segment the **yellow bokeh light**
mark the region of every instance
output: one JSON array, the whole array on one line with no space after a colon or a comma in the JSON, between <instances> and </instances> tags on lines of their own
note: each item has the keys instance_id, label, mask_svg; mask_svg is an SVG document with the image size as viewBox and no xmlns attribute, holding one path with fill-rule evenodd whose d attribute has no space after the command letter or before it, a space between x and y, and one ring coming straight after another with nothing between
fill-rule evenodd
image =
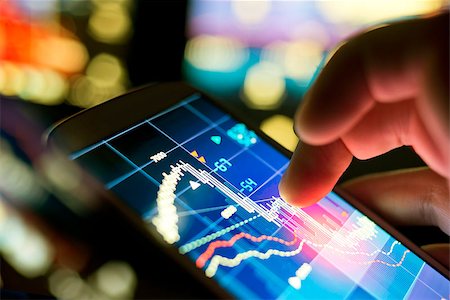
<instances>
[{"instance_id":1,"label":"yellow bokeh light","mask_svg":"<svg viewBox=\"0 0 450 300\"><path fill-rule=\"evenodd\" d=\"M102 266L95 274L95 285L98 290L110 298L119 299L129 299L133 298L134 293L137 282L137 278L135 273L133 269L126 262L118 261L110 261Z\"/></svg>"},{"instance_id":2,"label":"yellow bokeh light","mask_svg":"<svg viewBox=\"0 0 450 300\"><path fill-rule=\"evenodd\" d=\"M118 3L114 2L109 2L103 1L102 5L97 7L89 18L88 27L89 33L97 40L107 43L120 43L125 41L131 33L132 24L130 16L126 8Z\"/></svg>"},{"instance_id":3,"label":"yellow bokeh light","mask_svg":"<svg viewBox=\"0 0 450 300\"><path fill-rule=\"evenodd\" d=\"M429 13L438 10L443 6L444 2L443 0L380 0L376 1L370 0L342 0L340 1L318 1L317 4L322 13L330 20L336 22L343 22L353 24L367 23L372 23L395 19L405 16L410 16Z\"/></svg>"},{"instance_id":4,"label":"yellow bokeh light","mask_svg":"<svg viewBox=\"0 0 450 300\"><path fill-rule=\"evenodd\" d=\"M243 92L243 97L245 102L249 107L257 109L273 109L280 105L283 99L286 87L285 82L281 68L277 65L269 62L260 62L250 68L247 72L244 83Z\"/></svg>"},{"instance_id":5,"label":"yellow bokeh light","mask_svg":"<svg viewBox=\"0 0 450 300\"><path fill-rule=\"evenodd\" d=\"M322 59L323 47L321 44L311 40L306 40L304 41L299 41L288 44L286 50L283 64L286 76L294 79L299 80L308 81L313 75L320 63Z\"/></svg>"},{"instance_id":6,"label":"yellow bokeh light","mask_svg":"<svg viewBox=\"0 0 450 300\"><path fill-rule=\"evenodd\" d=\"M86 291L87 287L82 278L80 278L79 274L74 271L69 269L62 268L58 269L50 275L48 279L49 283L49 289L52 294L57 297L61 299L80 299L84 297L89 295Z\"/></svg>"},{"instance_id":7,"label":"yellow bokeh light","mask_svg":"<svg viewBox=\"0 0 450 300\"><path fill-rule=\"evenodd\" d=\"M86 71L86 75L95 82L100 85L113 85L118 83L122 81L124 77L125 70L118 58L112 55L105 53L101 53L93 58L89 64Z\"/></svg>"},{"instance_id":8,"label":"yellow bokeh light","mask_svg":"<svg viewBox=\"0 0 450 300\"><path fill-rule=\"evenodd\" d=\"M70 103L78 106L85 107L90 107L98 104L124 93L126 89L124 84L120 83L110 86L104 86L100 85L94 80L86 76L79 76L75 81L68 99Z\"/></svg>"},{"instance_id":9,"label":"yellow bokeh light","mask_svg":"<svg viewBox=\"0 0 450 300\"><path fill-rule=\"evenodd\" d=\"M298 142L298 139L293 130L293 120L287 116L281 115L275 115L265 120L261 123L260 128L263 132L290 151L294 151L295 148Z\"/></svg>"},{"instance_id":10,"label":"yellow bokeh light","mask_svg":"<svg viewBox=\"0 0 450 300\"><path fill-rule=\"evenodd\" d=\"M127 76L126 71L121 61L115 56L105 53L101 53L94 57L89 64L86 70L86 76L79 76L75 78L69 98L69 102L75 105L83 107L89 107L101 103L125 92Z\"/></svg>"},{"instance_id":11,"label":"yellow bokeh light","mask_svg":"<svg viewBox=\"0 0 450 300\"><path fill-rule=\"evenodd\" d=\"M112 3L120 5L125 7L131 4L132 4L132 0L107 0L109 1L101 0L91 0L93 4L100 8L106 6L110 5Z\"/></svg>"},{"instance_id":12,"label":"yellow bokeh light","mask_svg":"<svg viewBox=\"0 0 450 300\"><path fill-rule=\"evenodd\" d=\"M6 76L6 71L2 65L0 65L0 93L3 93L4 88L5 89L7 77Z\"/></svg>"},{"instance_id":13,"label":"yellow bokeh light","mask_svg":"<svg viewBox=\"0 0 450 300\"><path fill-rule=\"evenodd\" d=\"M269 45L263 50L262 57L263 60L276 64L282 68L285 77L300 81L309 81L313 75L322 60L323 46L321 43L313 40L297 40L299 41L287 42L282 42L278 41Z\"/></svg>"},{"instance_id":14,"label":"yellow bokeh light","mask_svg":"<svg viewBox=\"0 0 450 300\"><path fill-rule=\"evenodd\" d=\"M240 0L231 0L231 6L233 11L236 16L241 23L250 25L257 24L261 22L265 19L269 12L271 8L271 2L268 0L248 0L244 1Z\"/></svg>"},{"instance_id":15,"label":"yellow bokeh light","mask_svg":"<svg viewBox=\"0 0 450 300\"><path fill-rule=\"evenodd\" d=\"M46 105L54 105L63 102L68 90L68 83L66 78L62 75L52 70L46 69L39 69L26 65L21 65L10 63L5 63L0 68L0 93L9 96L18 96L23 99Z\"/></svg>"},{"instance_id":16,"label":"yellow bokeh light","mask_svg":"<svg viewBox=\"0 0 450 300\"><path fill-rule=\"evenodd\" d=\"M68 38L55 36L44 40L40 40L33 48L35 58L38 63L49 68L66 73L76 73L82 70L85 66L88 59L88 54L86 49L82 43L76 40Z\"/></svg>"},{"instance_id":17,"label":"yellow bokeh light","mask_svg":"<svg viewBox=\"0 0 450 300\"><path fill-rule=\"evenodd\" d=\"M0 93L7 96L15 96L19 94L23 89L26 83L26 76L23 70L18 66L9 62L5 62L0 65L0 69L2 69L1 75L2 79L0 79Z\"/></svg>"},{"instance_id":18,"label":"yellow bokeh light","mask_svg":"<svg viewBox=\"0 0 450 300\"><path fill-rule=\"evenodd\" d=\"M48 105L53 105L61 103L67 95L69 88L68 84L67 79L60 74L52 70L46 69L48 70L42 70L42 74L45 80L46 85L45 89L39 98L33 99L37 102Z\"/></svg>"},{"instance_id":19,"label":"yellow bokeh light","mask_svg":"<svg viewBox=\"0 0 450 300\"><path fill-rule=\"evenodd\" d=\"M25 67L24 71L26 75L26 85L19 95L22 98L28 100L32 100L40 98L46 91L46 81L41 71L35 68L31 67Z\"/></svg>"},{"instance_id":20,"label":"yellow bokeh light","mask_svg":"<svg viewBox=\"0 0 450 300\"><path fill-rule=\"evenodd\" d=\"M227 37L223 37L206 35L200 35L188 41L185 52L186 59L196 68L208 71L225 72L230 72L235 70L242 66L248 60L248 49L240 42L238 40Z\"/></svg>"},{"instance_id":21,"label":"yellow bokeh light","mask_svg":"<svg viewBox=\"0 0 450 300\"><path fill-rule=\"evenodd\" d=\"M28 225L22 218L1 202L6 201L0 198L0 204L3 210L8 211L4 218L0 219L0 252L4 259L20 274L28 278L34 278L45 274L50 267L54 257L54 250L44 237L37 231L33 227Z\"/></svg>"}]
</instances>

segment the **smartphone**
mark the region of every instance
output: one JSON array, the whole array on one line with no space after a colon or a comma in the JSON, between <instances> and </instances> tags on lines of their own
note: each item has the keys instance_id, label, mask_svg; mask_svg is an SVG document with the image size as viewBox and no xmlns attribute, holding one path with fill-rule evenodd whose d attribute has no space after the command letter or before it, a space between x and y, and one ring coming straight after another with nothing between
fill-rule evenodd
<instances>
[{"instance_id":1,"label":"smartphone","mask_svg":"<svg viewBox=\"0 0 450 300\"><path fill-rule=\"evenodd\" d=\"M49 142L61 145L69 157L102 182L105 188L115 194L131 213L126 215L146 228L150 237L200 275L202 281L212 283L220 294L237 298L318 299L334 298L357 299L387 298L396 299L448 299L450 284L447 271L377 216L338 190L334 190L316 204L306 208L292 207L279 196L278 184L288 165L290 153L237 115L200 92L183 83L165 83L152 85L139 89L82 112L58 124L49 132Z\"/></svg>"}]
</instances>

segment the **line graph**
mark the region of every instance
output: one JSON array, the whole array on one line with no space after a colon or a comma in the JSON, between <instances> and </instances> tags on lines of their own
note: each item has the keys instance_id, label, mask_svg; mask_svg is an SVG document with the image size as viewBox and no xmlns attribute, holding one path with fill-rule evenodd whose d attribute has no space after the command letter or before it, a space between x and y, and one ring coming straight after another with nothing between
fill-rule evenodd
<instances>
[{"instance_id":1,"label":"line graph","mask_svg":"<svg viewBox=\"0 0 450 300\"><path fill-rule=\"evenodd\" d=\"M305 239L302 239L299 245L295 250L283 251L276 249L270 249L265 252L261 252L257 250L251 250L238 254L234 257L230 258L219 255L214 255L205 271L205 275L208 277L213 277L216 273L219 266L232 267L236 267L244 261L251 258L257 258L262 260L266 260L273 256L289 257L297 255L302 251L304 244L316 247L332 247L329 245L321 245ZM371 264L378 263L391 267L398 267L402 265L406 256L411 250L405 250L400 260L396 263L391 263L379 259L361 262L345 258L349 263L369 265ZM388 256L391 254L394 247L397 243L394 242L389 252L382 252L380 249L371 253L357 252L349 252L334 248L333 249L342 254L351 255L359 255L372 256L380 252ZM205 256L200 256L196 263L197 267L201 268L205 265L206 261L211 255L211 249L208 252L204 252ZM226 242L216 244L222 246L230 246L238 239L239 235L235 235L235 240ZM250 239L261 240L268 237L264 236L257 238L250 236ZM287 242L283 241L283 244L289 244L292 242ZM293 241L298 241L296 237Z\"/></svg>"},{"instance_id":2,"label":"line graph","mask_svg":"<svg viewBox=\"0 0 450 300\"><path fill-rule=\"evenodd\" d=\"M164 242L171 245L188 258L209 277L213 277L236 298L282 298L335 297L337 289L344 291L344 295L349 295L357 288L363 288L369 298L401 298L418 296L422 298L445 297L449 294L448 281L428 267L422 260L365 216L332 192L317 204L306 208L292 207L279 196L278 184L289 160L259 136L251 143L241 144L237 135L227 135L229 131L237 128L252 135L251 130L196 95L153 117L140 121L126 129L72 154L71 158L89 167L93 161L97 174L105 174L105 186L136 211L149 226L154 226ZM335 288L328 278L332 278L340 285Z\"/></svg>"},{"instance_id":3,"label":"line graph","mask_svg":"<svg viewBox=\"0 0 450 300\"><path fill-rule=\"evenodd\" d=\"M294 238L290 241L286 241L282 239L275 237L271 236L263 235L256 237L244 232L236 234L229 240L225 240L217 241L210 243L206 251L201 254L196 261L196 266L201 269L205 264L208 259L212 256L217 248L228 247L233 246L235 242L243 238L250 240L254 242L260 242L265 240L272 241L279 243L286 246L290 246L296 243L298 239L297 235L294 235Z\"/></svg>"},{"instance_id":4,"label":"line graph","mask_svg":"<svg viewBox=\"0 0 450 300\"><path fill-rule=\"evenodd\" d=\"M261 252L257 250L251 250L241 253L240 253L233 258L229 258L218 255L213 256L210 263L205 271L205 275L210 278L215 275L219 266L234 267L238 266L241 262L249 258L253 257L265 260L269 258L273 255L284 257L289 257L297 255L301 252L306 241L302 240L299 245L295 250L289 251L282 251L275 249L270 249L265 252Z\"/></svg>"},{"instance_id":5,"label":"line graph","mask_svg":"<svg viewBox=\"0 0 450 300\"><path fill-rule=\"evenodd\" d=\"M196 264L197 268L203 268L209 259L212 259L205 271L206 276L213 277L220 266L231 267L236 267L243 261L253 257L264 260L274 256L290 257L300 253L304 244L317 248L329 248L339 255L359 255L369 257L379 253L389 256L398 242L396 241L391 245L391 249L387 252L376 250L370 253L362 251L350 251L346 249L355 247L360 241L372 239L377 233L374 223L365 217L358 218L357 222L351 226L351 230L338 231L325 227L309 216L302 219L310 222L313 228L319 229L315 237L315 242L306 238L302 239L299 246L296 250L286 251L275 249L270 249L265 252L251 250L237 254L234 258L230 258L213 254L217 248L231 247L239 240L244 238L256 243L263 241L273 241L286 246L294 245L299 238L294 231L294 239L290 241L267 235L261 235L257 237L245 232L241 232L234 235L228 240L221 240L210 243L205 251L197 257ZM164 178L159 188L157 201L158 205L158 215L154 217L152 221L158 231L168 243L173 243L179 240L176 211L174 203L176 187L185 173L190 174L200 182L216 190L236 203L238 207L243 207L248 213L258 213L257 216L261 216L268 221L280 226L286 225L286 220L281 220L281 215L286 216L286 212L291 214L287 220L289 223L294 215L308 215L300 209L292 207L278 197L273 197L269 200L270 206L261 206L257 204L269 199L262 199L254 201L234 190L229 186L222 183L209 172L195 168L190 164L180 160L174 165L170 165L171 170L169 174L163 173ZM214 240L221 236L255 219L250 218L227 228L196 240L180 247L178 252L185 254ZM401 266L408 252L405 252L399 263L391 263L379 259L368 261L356 262L362 264L380 263L390 267ZM339 228L335 222L328 217L327 221L334 225L334 229ZM227 206L234 209L234 213L238 209L234 206ZM195 182L190 181L191 188ZM196 189L200 184L196 183L195 188ZM334 246L331 242L335 243L338 247Z\"/></svg>"},{"instance_id":6,"label":"line graph","mask_svg":"<svg viewBox=\"0 0 450 300\"><path fill-rule=\"evenodd\" d=\"M201 238L184 245L179 248L179 252L182 254L185 254L211 241L224 235L229 232L242 226L250 222L261 216L257 215L248 219L241 221L230 226L213 233Z\"/></svg>"}]
</instances>

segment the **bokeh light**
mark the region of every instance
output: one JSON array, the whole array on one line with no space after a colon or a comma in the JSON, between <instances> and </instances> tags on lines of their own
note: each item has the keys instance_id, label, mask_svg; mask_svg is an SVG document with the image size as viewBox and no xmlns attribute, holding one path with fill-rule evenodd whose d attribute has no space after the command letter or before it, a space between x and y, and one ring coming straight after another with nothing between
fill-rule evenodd
<instances>
[{"instance_id":1,"label":"bokeh light","mask_svg":"<svg viewBox=\"0 0 450 300\"><path fill-rule=\"evenodd\" d=\"M88 25L89 33L95 38L100 41L113 44L117 43L121 43L127 40L131 34L132 26L132 22L126 5L118 1L96 1L96 3L94 11L90 17Z\"/></svg>"},{"instance_id":2,"label":"bokeh light","mask_svg":"<svg viewBox=\"0 0 450 300\"><path fill-rule=\"evenodd\" d=\"M86 285L77 272L66 268L59 268L50 275L48 279L49 285L49 291L55 296L60 299L89 299L93 298L94 294Z\"/></svg>"},{"instance_id":3,"label":"bokeh light","mask_svg":"<svg viewBox=\"0 0 450 300\"><path fill-rule=\"evenodd\" d=\"M59 36L51 36L44 40L36 40L32 48L35 63L60 72L72 74L82 71L88 59L87 49L77 40Z\"/></svg>"},{"instance_id":4,"label":"bokeh light","mask_svg":"<svg viewBox=\"0 0 450 300\"><path fill-rule=\"evenodd\" d=\"M262 62L253 66L248 70L246 78L245 77L243 92L246 103L251 107L257 109L272 109L277 107L280 103L284 95L286 86L282 71L282 70L278 65L268 62Z\"/></svg>"},{"instance_id":5,"label":"bokeh light","mask_svg":"<svg viewBox=\"0 0 450 300\"><path fill-rule=\"evenodd\" d=\"M99 291L110 298L119 299L131 299L133 296L137 282L137 278L135 272L130 266L130 265L122 261L110 261L99 268L94 276L95 278L95 286L97 289Z\"/></svg>"},{"instance_id":6,"label":"bokeh light","mask_svg":"<svg viewBox=\"0 0 450 300\"><path fill-rule=\"evenodd\" d=\"M304 1L241 1L237 0L219 1L196 0L191 2L188 18L188 41L185 56L186 65L185 74L187 80L209 93L228 100L240 99L251 108L277 110L297 105L320 69L328 53L353 34L374 25L437 11L449 4L442 0L380 0ZM274 82L269 82L266 68L259 65L269 62ZM229 71L238 67L243 77ZM236 53L248 53L246 61L237 58L244 57ZM285 82L284 87L279 77L280 69ZM234 41L234 47L224 41ZM210 41L204 37L214 37Z\"/></svg>"},{"instance_id":7,"label":"bokeh light","mask_svg":"<svg viewBox=\"0 0 450 300\"><path fill-rule=\"evenodd\" d=\"M337 23L362 24L368 24L401 18L407 16L412 16L429 13L438 10L446 2L439 0L379 0L375 1L371 0L343 0L339 1L317 1L316 5L322 14L329 20Z\"/></svg>"},{"instance_id":8,"label":"bokeh light","mask_svg":"<svg viewBox=\"0 0 450 300\"><path fill-rule=\"evenodd\" d=\"M14 154L8 142L2 138L0 140L1 149L0 147L0 165L2 166L0 169L0 191L14 200L17 205L30 206L36 206L42 203L47 195L40 185L34 175L32 168Z\"/></svg>"},{"instance_id":9,"label":"bokeh light","mask_svg":"<svg viewBox=\"0 0 450 300\"><path fill-rule=\"evenodd\" d=\"M238 0L231 0L231 4L233 12L240 22L247 24L256 24L263 21L269 12L271 5L271 0L250 0L246 1Z\"/></svg>"},{"instance_id":10,"label":"bokeh light","mask_svg":"<svg viewBox=\"0 0 450 300\"><path fill-rule=\"evenodd\" d=\"M263 132L290 151L294 151L295 147L296 147L298 142L298 138L295 134L293 128L294 123L292 119L286 116L282 115L274 115L264 120L261 124L260 128Z\"/></svg>"},{"instance_id":11,"label":"bokeh light","mask_svg":"<svg viewBox=\"0 0 450 300\"><path fill-rule=\"evenodd\" d=\"M128 74L124 71L122 60L115 56L114 61L97 67L94 75L83 73L100 64L90 61L90 53L99 53L91 48L100 42L103 50L115 49L104 45L116 46L128 41L133 31L131 17L133 2L129 0L93 1L83 1L83 7L73 1L62 1L51 0L40 3L30 0L0 1L0 95L17 96L25 100L46 105L56 105L66 101L84 107L95 105L124 92L129 87ZM86 30L94 42L84 43L77 37L79 29ZM87 16L85 25L81 25L79 21L75 22L70 16ZM113 54L104 51L100 57ZM98 71L101 67L105 68L102 76ZM73 91L73 87L78 87L79 91Z\"/></svg>"},{"instance_id":12,"label":"bokeh light","mask_svg":"<svg viewBox=\"0 0 450 300\"><path fill-rule=\"evenodd\" d=\"M137 278L134 270L128 263L121 261L109 261L104 264L87 279L82 278L76 271L66 268L58 268L48 278L49 291L57 298L70 300L75 299L132 299L134 295L137 282Z\"/></svg>"},{"instance_id":13,"label":"bokeh light","mask_svg":"<svg viewBox=\"0 0 450 300\"><path fill-rule=\"evenodd\" d=\"M24 220L11 209L6 206L4 199L0 198L0 252L3 258L17 271L25 277L32 278L43 275L48 271L52 264L54 257L54 250L44 236L37 231L31 226L27 224Z\"/></svg>"},{"instance_id":14,"label":"bokeh light","mask_svg":"<svg viewBox=\"0 0 450 300\"><path fill-rule=\"evenodd\" d=\"M100 53L91 60L86 70L86 75L82 75L74 78L71 92L69 96L69 103L83 107L90 107L119 95L126 91L127 81L127 73L121 61L116 57L110 54L104 53Z\"/></svg>"},{"instance_id":15,"label":"bokeh light","mask_svg":"<svg viewBox=\"0 0 450 300\"><path fill-rule=\"evenodd\" d=\"M248 60L248 49L242 43L235 39L226 37L206 35L201 35L192 39L186 44L185 57L187 61L191 63L195 67L206 71L225 72L229 72L234 71L243 65Z\"/></svg>"}]
</instances>

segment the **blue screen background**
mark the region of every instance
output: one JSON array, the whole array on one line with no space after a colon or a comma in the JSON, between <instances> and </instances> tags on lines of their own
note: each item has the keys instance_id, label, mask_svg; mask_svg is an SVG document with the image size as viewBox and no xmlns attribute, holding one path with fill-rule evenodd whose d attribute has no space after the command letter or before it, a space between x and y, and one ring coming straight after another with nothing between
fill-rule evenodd
<instances>
[{"instance_id":1,"label":"blue screen background","mask_svg":"<svg viewBox=\"0 0 450 300\"><path fill-rule=\"evenodd\" d=\"M382 298L449 299L449 281L390 235L334 193L328 195L317 204L303 209L292 207L282 200L278 192L278 184L288 164L288 158L243 125L199 95L192 96L163 112L71 155L72 159L78 162L103 182L107 188L114 192L150 226L155 226L162 238L192 260L194 264L235 296L239 298L324 299L328 298L365 299Z\"/></svg>"}]
</instances>

